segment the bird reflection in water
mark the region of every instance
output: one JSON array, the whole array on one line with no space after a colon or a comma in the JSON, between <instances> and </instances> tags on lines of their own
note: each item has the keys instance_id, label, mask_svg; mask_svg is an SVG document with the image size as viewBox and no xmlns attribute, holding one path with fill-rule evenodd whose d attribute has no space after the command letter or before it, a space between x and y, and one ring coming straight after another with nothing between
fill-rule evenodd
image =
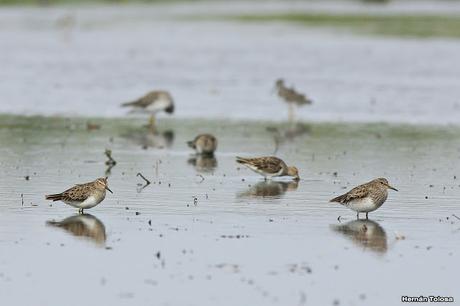
<instances>
[{"instance_id":1,"label":"bird reflection in water","mask_svg":"<svg viewBox=\"0 0 460 306\"><path fill-rule=\"evenodd\" d=\"M49 226L61 228L73 235L79 237L85 237L93 241L99 245L104 245L106 238L105 226L99 219L94 216L90 214L76 214L78 215L71 216L61 221L57 221L51 220L46 223Z\"/></svg>"},{"instance_id":2,"label":"bird reflection in water","mask_svg":"<svg viewBox=\"0 0 460 306\"><path fill-rule=\"evenodd\" d=\"M217 160L214 155L209 155L198 154L194 155L188 159L188 164L194 166L197 171L206 173L213 172L217 167Z\"/></svg>"},{"instance_id":3,"label":"bird reflection in water","mask_svg":"<svg viewBox=\"0 0 460 306\"><path fill-rule=\"evenodd\" d=\"M157 148L161 149L165 148L169 148L172 146L174 139L174 131L171 130L161 131L157 129L153 130L149 129L141 129L143 130L138 130L122 135L122 137L126 138L140 145L143 149L152 148Z\"/></svg>"},{"instance_id":4,"label":"bird reflection in water","mask_svg":"<svg viewBox=\"0 0 460 306\"><path fill-rule=\"evenodd\" d=\"M286 143L292 142L299 138L303 136L309 135L311 132L311 125L301 123L297 123L284 128L282 127L267 127L266 130L271 133L274 141L275 147L274 154L276 154L280 146Z\"/></svg>"},{"instance_id":5,"label":"bird reflection in water","mask_svg":"<svg viewBox=\"0 0 460 306\"><path fill-rule=\"evenodd\" d=\"M240 198L252 198L263 197L261 198L268 197L279 197L283 195L287 192L296 190L298 187L298 181L282 182L284 181L264 181L256 184L252 186L247 190L237 195Z\"/></svg>"},{"instance_id":6,"label":"bird reflection in water","mask_svg":"<svg viewBox=\"0 0 460 306\"><path fill-rule=\"evenodd\" d=\"M374 252L383 254L387 251L388 247L387 242L387 238L385 230L377 222L370 220L355 220L339 225L332 225L331 227L335 232L340 233L352 240L356 245L365 249L369 249Z\"/></svg>"}]
</instances>

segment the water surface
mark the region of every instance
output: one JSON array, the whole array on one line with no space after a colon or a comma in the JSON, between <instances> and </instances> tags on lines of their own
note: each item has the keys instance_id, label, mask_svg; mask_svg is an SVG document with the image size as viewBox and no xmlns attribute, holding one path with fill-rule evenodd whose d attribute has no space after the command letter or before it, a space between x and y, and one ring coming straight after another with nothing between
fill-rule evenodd
<instances>
[{"instance_id":1,"label":"water surface","mask_svg":"<svg viewBox=\"0 0 460 306\"><path fill-rule=\"evenodd\" d=\"M402 295L436 294L456 297L457 287L460 221L453 215L460 216L458 201L460 189L458 164L460 139L458 128L421 127L378 124L304 124L294 127L285 124L200 120L161 120L156 134L151 134L138 120L37 118L1 116L0 121L0 166L3 174L0 179L0 294L3 303L10 305L101 305L152 304L163 305L338 305L396 305ZM390 192L388 201L366 221L356 221L354 213L327 200L355 185L380 176L386 177L400 192ZM44 201L44 194L62 191L75 183L85 182L108 174L111 190L105 201L82 216L78 216L75 209L62 203ZM268 155L275 153L299 168L302 179L298 184L284 179L266 183L257 175L235 163L234 156ZM215 160L193 156L184 143L198 133L212 131L220 140ZM107 172L105 149L110 149L117 164ZM139 171L153 183L144 188ZM88 122L101 129L87 130Z\"/></svg>"}]
</instances>

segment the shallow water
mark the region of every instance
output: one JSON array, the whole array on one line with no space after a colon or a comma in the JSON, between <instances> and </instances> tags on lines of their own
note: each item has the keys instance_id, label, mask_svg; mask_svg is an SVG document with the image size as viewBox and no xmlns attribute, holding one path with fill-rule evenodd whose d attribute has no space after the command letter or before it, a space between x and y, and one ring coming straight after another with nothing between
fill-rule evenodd
<instances>
[{"instance_id":1,"label":"shallow water","mask_svg":"<svg viewBox=\"0 0 460 306\"><path fill-rule=\"evenodd\" d=\"M155 136L151 134L136 120L2 117L0 121L0 167L3 174L0 178L0 295L4 305L101 305L144 305L394 305L399 303L401 295L431 294L457 297L460 221L453 214L459 216L460 173L458 167L460 136L458 128L423 127L386 125L305 124L293 128L283 124L222 121L162 120ZM106 174L104 149L111 149L117 164L108 172L110 188L114 191L98 206L86 212L93 216L75 216L75 209L64 204L44 201L44 194L58 192L76 183L85 182ZM356 221L354 213L327 200L353 186L379 176L385 176L400 192L390 192L388 201L366 221ZM297 184L284 179L266 183L255 174L233 162L235 156L268 155L275 153L299 168L302 180ZM197 133L211 131L220 139L215 160L194 157L184 143ZM138 171L153 183L144 188ZM100 126L98 130L86 130L87 121ZM48 223L63 221L60 229Z\"/></svg>"}]
</instances>

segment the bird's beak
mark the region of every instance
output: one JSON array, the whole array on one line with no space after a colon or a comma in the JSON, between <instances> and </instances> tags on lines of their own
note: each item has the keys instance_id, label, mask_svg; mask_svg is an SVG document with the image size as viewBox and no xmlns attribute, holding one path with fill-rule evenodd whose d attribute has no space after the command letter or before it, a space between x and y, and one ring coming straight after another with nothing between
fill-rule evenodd
<instances>
[{"instance_id":1,"label":"bird's beak","mask_svg":"<svg viewBox=\"0 0 460 306\"><path fill-rule=\"evenodd\" d=\"M387 185L388 188L394 190L394 191L398 191L399 190L389 185Z\"/></svg>"},{"instance_id":2,"label":"bird's beak","mask_svg":"<svg viewBox=\"0 0 460 306\"><path fill-rule=\"evenodd\" d=\"M112 190L107 186L104 188L109 191L109 192L113 194Z\"/></svg>"}]
</instances>

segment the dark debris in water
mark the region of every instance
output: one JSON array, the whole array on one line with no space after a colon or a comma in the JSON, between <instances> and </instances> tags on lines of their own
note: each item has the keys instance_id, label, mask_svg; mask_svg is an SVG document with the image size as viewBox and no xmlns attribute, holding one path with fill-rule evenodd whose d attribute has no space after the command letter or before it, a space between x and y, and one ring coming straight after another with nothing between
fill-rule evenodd
<instances>
[{"instance_id":1,"label":"dark debris in water","mask_svg":"<svg viewBox=\"0 0 460 306\"><path fill-rule=\"evenodd\" d=\"M114 166L118 163L113 159L112 155L112 151L108 149L106 149L105 152L105 154L108 159L105 163L107 166Z\"/></svg>"},{"instance_id":2,"label":"dark debris in water","mask_svg":"<svg viewBox=\"0 0 460 306\"><path fill-rule=\"evenodd\" d=\"M247 235L242 235L239 234L235 235L223 235L219 236L222 238L229 239L235 239L248 238L251 236Z\"/></svg>"}]
</instances>

